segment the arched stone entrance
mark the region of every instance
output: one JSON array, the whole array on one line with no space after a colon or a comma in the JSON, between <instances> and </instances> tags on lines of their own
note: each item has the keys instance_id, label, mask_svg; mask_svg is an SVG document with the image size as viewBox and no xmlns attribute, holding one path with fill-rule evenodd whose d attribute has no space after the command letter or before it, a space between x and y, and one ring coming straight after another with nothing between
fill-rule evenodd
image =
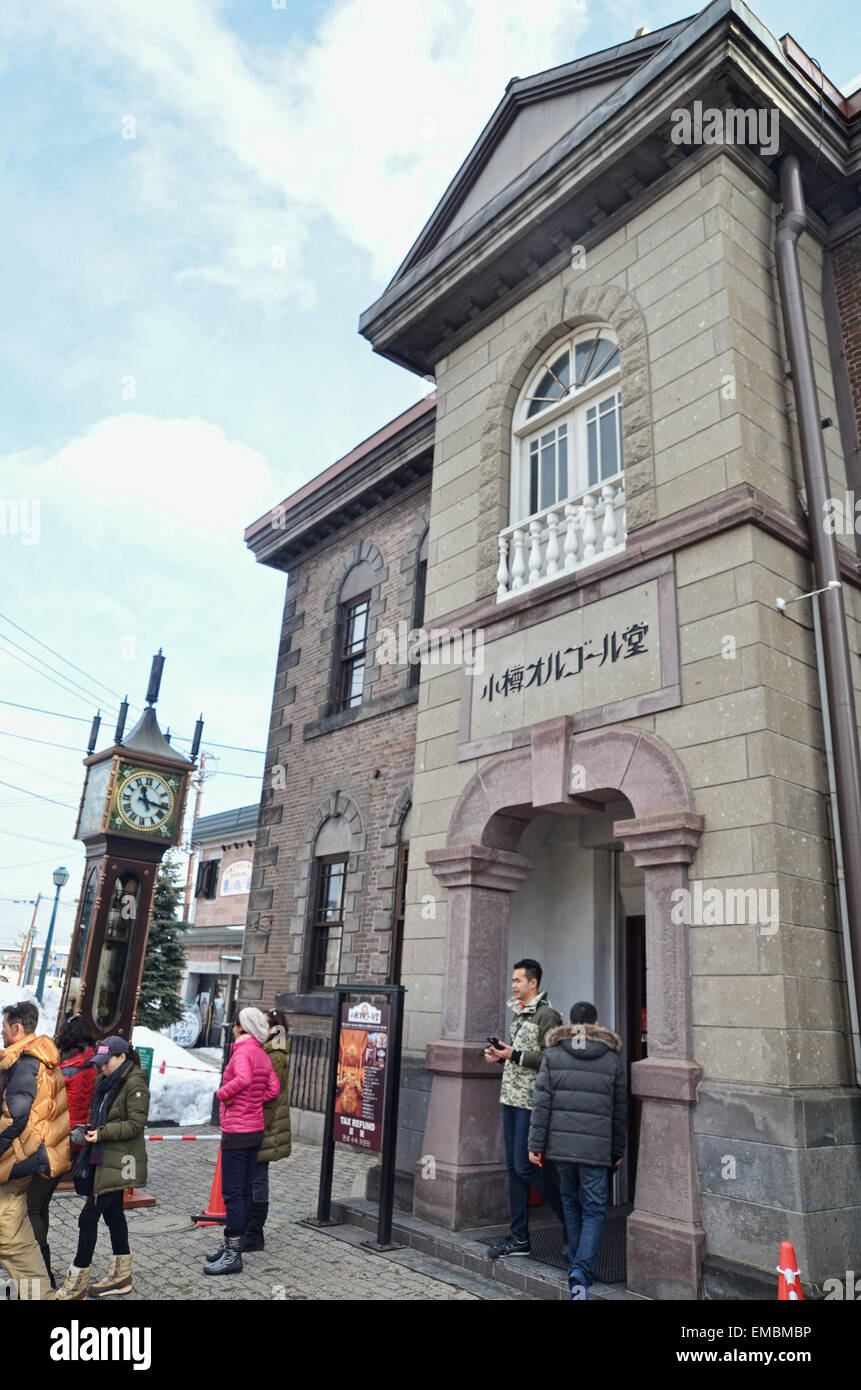
<instances>
[{"instance_id":1,"label":"arched stone entrance","mask_svg":"<svg viewBox=\"0 0 861 1390\"><path fill-rule=\"evenodd\" d=\"M651 1297L693 1299L700 1296L704 1234L701 1226L691 1112L702 1070L693 1062L687 928L671 922L672 891L687 888L688 869L703 830L683 767L671 749L653 734L622 726L572 736L570 720L564 717L533 727L530 744L493 760L475 774L455 806L445 848L427 853L427 862L449 894L441 1038L427 1049L427 1067L434 1075L423 1149L437 1160L434 1181L416 1181L414 1213L456 1230L508 1217L498 1106L499 1074L484 1063L479 1049L504 1016L507 991L509 897L530 872L531 862L515 850L527 822L537 813L589 814L626 797L635 816L614 823L614 835L644 871L650 1056L632 1067L632 1089L643 1100L635 1207L628 1223L628 1281L630 1289Z\"/></svg>"}]
</instances>

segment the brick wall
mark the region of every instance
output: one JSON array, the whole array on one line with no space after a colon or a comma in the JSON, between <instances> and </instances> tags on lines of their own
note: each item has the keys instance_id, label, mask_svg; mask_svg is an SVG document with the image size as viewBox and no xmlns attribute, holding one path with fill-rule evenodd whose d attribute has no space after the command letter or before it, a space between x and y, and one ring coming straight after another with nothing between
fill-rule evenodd
<instances>
[{"instance_id":1,"label":"brick wall","mask_svg":"<svg viewBox=\"0 0 861 1390\"><path fill-rule=\"evenodd\" d=\"M385 982L389 974L399 825L410 805L415 746L417 688L409 686L409 665L366 667L366 688L373 697L358 709L325 717L335 648L339 586L357 559L374 567L368 654L372 654L384 628L396 629L399 619L411 626L418 549L427 525L428 485L415 483L411 489L343 527L337 538L294 568L289 576L277 662L272 713L239 994L240 1000L273 1003L276 995L306 991L306 930L312 910L314 844L317 832L329 816L343 816L350 836L340 977ZM328 1019L307 1015L300 1024L305 1032L329 1029Z\"/></svg>"},{"instance_id":2,"label":"brick wall","mask_svg":"<svg viewBox=\"0 0 861 1390\"><path fill-rule=\"evenodd\" d=\"M835 248L832 258L837 299L842 329L843 345L858 429L861 434L861 231Z\"/></svg>"}]
</instances>

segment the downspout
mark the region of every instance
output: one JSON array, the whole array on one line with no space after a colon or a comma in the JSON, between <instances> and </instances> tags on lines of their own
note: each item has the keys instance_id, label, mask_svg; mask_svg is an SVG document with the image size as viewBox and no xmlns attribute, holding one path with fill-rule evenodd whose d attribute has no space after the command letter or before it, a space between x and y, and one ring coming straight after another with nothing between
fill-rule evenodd
<instances>
[{"instance_id":1,"label":"downspout","mask_svg":"<svg viewBox=\"0 0 861 1390\"><path fill-rule=\"evenodd\" d=\"M785 155L780 165L782 216L776 239L776 261L786 339L795 394L804 478L807 495L816 588L825 590L818 596L828 709L827 716L833 749L839 827L834 829L841 836L851 957L846 963L847 979L852 976L856 1001L861 1000L861 770L851 667L841 588L827 586L841 583L836 534L826 532L824 525L829 490L821 423L798 257L798 240L807 223L799 161L795 155Z\"/></svg>"}]
</instances>

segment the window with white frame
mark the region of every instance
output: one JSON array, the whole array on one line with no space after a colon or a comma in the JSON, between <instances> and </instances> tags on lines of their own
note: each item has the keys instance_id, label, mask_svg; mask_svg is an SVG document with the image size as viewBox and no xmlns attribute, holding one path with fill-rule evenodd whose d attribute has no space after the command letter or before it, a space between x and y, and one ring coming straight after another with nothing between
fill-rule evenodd
<instances>
[{"instance_id":1,"label":"window with white frame","mask_svg":"<svg viewBox=\"0 0 861 1390\"><path fill-rule=\"evenodd\" d=\"M581 329L546 354L522 392L515 415L513 436L511 524L522 522L568 500L576 498L620 475L623 468L619 347L613 331L604 325Z\"/></svg>"},{"instance_id":2,"label":"window with white frame","mask_svg":"<svg viewBox=\"0 0 861 1390\"><path fill-rule=\"evenodd\" d=\"M498 601L591 563L625 547L625 511L620 355L617 337L607 325L595 324L579 329L545 353L522 390L513 416L511 466L510 524L499 534Z\"/></svg>"}]
</instances>

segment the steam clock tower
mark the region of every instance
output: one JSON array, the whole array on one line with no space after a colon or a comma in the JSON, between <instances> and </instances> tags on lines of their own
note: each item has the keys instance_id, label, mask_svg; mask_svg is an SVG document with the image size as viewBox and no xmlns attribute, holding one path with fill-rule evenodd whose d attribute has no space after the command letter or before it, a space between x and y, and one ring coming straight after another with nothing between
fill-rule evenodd
<instances>
[{"instance_id":1,"label":"steam clock tower","mask_svg":"<svg viewBox=\"0 0 861 1390\"><path fill-rule=\"evenodd\" d=\"M123 736L128 702L123 700L112 746L100 752L93 752L99 720L95 721L85 764L87 770L75 835L86 846L86 862L59 1019L80 1012L98 1037L116 1033L130 1040L136 1012L158 867L166 851L181 841L187 789L200 743L203 722L198 719L190 759L177 752L160 730L155 713L164 661L161 652L154 658L144 711L129 735Z\"/></svg>"}]
</instances>

